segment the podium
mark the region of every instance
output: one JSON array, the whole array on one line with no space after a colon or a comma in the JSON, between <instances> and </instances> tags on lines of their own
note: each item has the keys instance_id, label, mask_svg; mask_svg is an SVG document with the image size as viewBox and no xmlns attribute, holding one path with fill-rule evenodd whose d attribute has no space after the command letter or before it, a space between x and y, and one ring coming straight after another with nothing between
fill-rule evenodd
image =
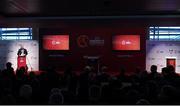
<instances>
[{"instance_id":1,"label":"podium","mask_svg":"<svg viewBox=\"0 0 180 106\"><path fill-rule=\"evenodd\" d=\"M17 59L17 68L19 69L21 67L26 67L27 63L26 65L26 56L18 56Z\"/></svg>"},{"instance_id":2,"label":"podium","mask_svg":"<svg viewBox=\"0 0 180 106\"><path fill-rule=\"evenodd\" d=\"M84 56L84 59L86 59L86 63L85 61L86 65L90 65L88 66L93 67L96 73L99 73L100 68L99 70L100 66L100 56Z\"/></svg>"}]
</instances>

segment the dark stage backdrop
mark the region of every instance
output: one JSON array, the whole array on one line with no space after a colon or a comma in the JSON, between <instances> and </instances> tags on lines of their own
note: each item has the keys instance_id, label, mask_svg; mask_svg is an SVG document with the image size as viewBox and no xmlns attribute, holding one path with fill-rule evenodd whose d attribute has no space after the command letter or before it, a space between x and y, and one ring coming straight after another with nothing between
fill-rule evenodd
<instances>
[{"instance_id":1,"label":"dark stage backdrop","mask_svg":"<svg viewBox=\"0 0 180 106\"><path fill-rule=\"evenodd\" d=\"M100 65L107 65L108 67L109 73L112 74L117 73L122 66L126 68L128 74L130 74L134 72L136 67L140 67L145 70L146 42L147 27L128 27L109 25L96 25L86 26L78 25L78 22L77 24L70 26L55 28L40 28L39 32L40 36L39 38L40 44L40 70L44 70L45 67L50 67L48 66L54 67L58 70L62 70L70 64L72 65L74 71L78 71L76 72L82 71L87 62L86 57L95 58L99 56L99 61ZM116 51L112 49L112 37L116 35L140 35L140 51ZM57 50L51 50L51 51L43 49L43 37L46 35L69 35L70 44L69 47L70 50L63 50L65 51Z\"/></svg>"}]
</instances>

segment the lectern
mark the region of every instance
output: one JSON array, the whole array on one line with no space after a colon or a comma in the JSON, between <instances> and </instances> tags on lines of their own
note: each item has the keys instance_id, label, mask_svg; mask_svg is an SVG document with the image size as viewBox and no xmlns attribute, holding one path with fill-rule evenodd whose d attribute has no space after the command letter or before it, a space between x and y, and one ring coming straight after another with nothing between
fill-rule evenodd
<instances>
[{"instance_id":1,"label":"lectern","mask_svg":"<svg viewBox=\"0 0 180 106\"><path fill-rule=\"evenodd\" d=\"M17 63L18 69L21 67L26 67L26 56L18 56L17 59Z\"/></svg>"}]
</instances>

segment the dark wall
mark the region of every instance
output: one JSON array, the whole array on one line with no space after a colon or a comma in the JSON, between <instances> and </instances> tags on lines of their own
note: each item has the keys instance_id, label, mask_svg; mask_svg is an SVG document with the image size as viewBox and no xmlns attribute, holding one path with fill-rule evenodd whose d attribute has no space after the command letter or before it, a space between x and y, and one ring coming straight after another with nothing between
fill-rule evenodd
<instances>
[{"instance_id":1,"label":"dark wall","mask_svg":"<svg viewBox=\"0 0 180 106\"><path fill-rule=\"evenodd\" d=\"M39 32L40 48L40 68L42 71L44 67L52 66L58 68L59 70L62 69L70 63L73 67L75 71L81 71L82 69L86 64L86 59L82 58L85 56L100 56L100 64L103 65L103 64L107 65L111 74L116 73L120 68L121 67L126 67L128 73L130 73L134 72L135 68L138 66L142 67L142 69L145 69L145 61L146 41L147 27L142 26L136 27L130 25L126 25L109 23L105 22L106 23L98 23L98 20L97 23L81 23L74 22L73 24L66 26L63 29L62 25L58 25L61 27L51 28L40 28ZM112 48L112 36L118 34L136 34L140 35L141 43L141 50L139 51L113 51ZM50 34L69 34L70 36L70 50L68 51L48 51L43 49L42 46L42 39L43 35L47 35ZM104 46L91 46L84 48L79 48L77 42L77 37L81 35L86 35L91 39L95 39L95 37L99 37L99 38L104 40Z\"/></svg>"}]
</instances>

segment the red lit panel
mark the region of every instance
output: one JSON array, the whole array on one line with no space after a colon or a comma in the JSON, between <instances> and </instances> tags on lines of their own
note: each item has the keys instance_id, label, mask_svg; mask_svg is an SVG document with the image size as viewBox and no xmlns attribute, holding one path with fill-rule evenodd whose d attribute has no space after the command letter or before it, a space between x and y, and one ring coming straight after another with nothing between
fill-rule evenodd
<instances>
[{"instance_id":1,"label":"red lit panel","mask_svg":"<svg viewBox=\"0 0 180 106\"><path fill-rule=\"evenodd\" d=\"M113 40L113 50L140 50L140 35L117 35L115 36L114 36L112 40Z\"/></svg>"},{"instance_id":2,"label":"red lit panel","mask_svg":"<svg viewBox=\"0 0 180 106\"><path fill-rule=\"evenodd\" d=\"M46 50L69 50L69 35L45 35L43 38L43 48Z\"/></svg>"}]
</instances>

